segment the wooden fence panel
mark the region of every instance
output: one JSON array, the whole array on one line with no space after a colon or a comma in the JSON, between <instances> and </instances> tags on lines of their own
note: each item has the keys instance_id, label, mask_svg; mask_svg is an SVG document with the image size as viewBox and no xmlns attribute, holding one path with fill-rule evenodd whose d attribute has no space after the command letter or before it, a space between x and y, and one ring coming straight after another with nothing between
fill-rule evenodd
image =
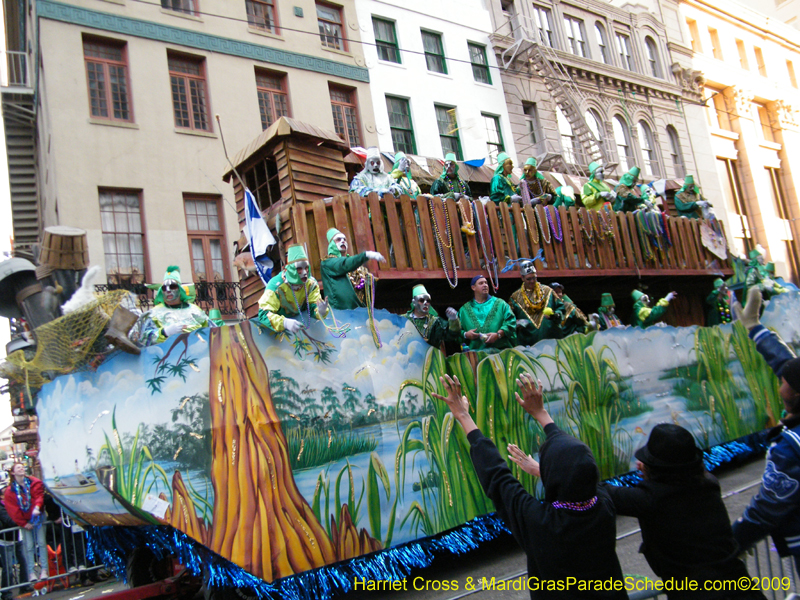
<instances>
[{"instance_id":1,"label":"wooden fence panel","mask_svg":"<svg viewBox=\"0 0 800 600\"><path fill-rule=\"evenodd\" d=\"M419 215L420 225L424 246L424 256L428 263L428 269L437 269L442 267L436 246L435 235L433 229L432 216L430 212L430 208L431 204L428 196L422 194L417 197L416 202L417 210Z\"/></svg>"},{"instance_id":2,"label":"wooden fence panel","mask_svg":"<svg viewBox=\"0 0 800 600\"><path fill-rule=\"evenodd\" d=\"M377 250L386 258L386 262L378 263L378 266L381 271L391 270L391 261L385 221L384 221L382 205L376 194L370 194L368 200L372 232Z\"/></svg>"},{"instance_id":3,"label":"wooden fence panel","mask_svg":"<svg viewBox=\"0 0 800 600\"><path fill-rule=\"evenodd\" d=\"M571 236L573 241L575 252L577 256L576 264L570 266L580 271L586 269L587 253L585 242L580 230L579 211L580 209L576 207L570 207L567 212L570 225Z\"/></svg>"},{"instance_id":4,"label":"wooden fence panel","mask_svg":"<svg viewBox=\"0 0 800 600\"><path fill-rule=\"evenodd\" d=\"M512 215L509 206L504 203L498 205L500 217L499 222L502 226L502 235L504 242L505 251L504 255L509 257L513 260L519 258L515 236L515 228L512 224Z\"/></svg>"},{"instance_id":5,"label":"wooden fence panel","mask_svg":"<svg viewBox=\"0 0 800 600\"><path fill-rule=\"evenodd\" d=\"M464 269L468 268L463 241L462 233L460 229L459 210L455 201L451 199L443 200L443 202L447 212L456 261L460 268Z\"/></svg>"},{"instance_id":6,"label":"wooden fence panel","mask_svg":"<svg viewBox=\"0 0 800 600\"><path fill-rule=\"evenodd\" d=\"M526 224L522 212L522 208L520 204L514 203L511 208L511 216L516 229L516 237L519 248L519 256L523 258L531 258L532 256L529 250L528 241L528 236Z\"/></svg>"},{"instance_id":7,"label":"wooden fence panel","mask_svg":"<svg viewBox=\"0 0 800 600\"><path fill-rule=\"evenodd\" d=\"M497 205L493 202L488 202L484 207L486 211L486 216L488 217L489 229L494 252L497 262L498 267L500 270L506 266L506 255L504 247L503 238L501 233L500 222L498 215Z\"/></svg>"},{"instance_id":8,"label":"wooden fence panel","mask_svg":"<svg viewBox=\"0 0 800 600\"><path fill-rule=\"evenodd\" d=\"M412 269L416 271L423 271L422 249L420 246L420 239L418 233L420 229L416 222L414 211L409 197L404 195L400 197L400 203L402 211L403 224L405 228L404 231L410 234L405 237L409 253Z\"/></svg>"},{"instance_id":9,"label":"wooden fence panel","mask_svg":"<svg viewBox=\"0 0 800 600\"><path fill-rule=\"evenodd\" d=\"M522 210L526 225L527 237L527 241L529 244L529 256L534 257L542 247L541 234L537 223L535 209L531 206L525 206Z\"/></svg>"},{"instance_id":10,"label":"wooden fence panel","mask_svg":"<svg viewBox=\"0 0 800 600\"><path fill-rule=\"evenodd\" d=\"M389 244L393 251L396 267L398 270L405 271L409 269L410 257L410 249L407 249L407 239L405 232L401 226L397 210L397 200L389 194L382 202L386 209L387 220L389 225L390 238ZM390 260L388 254L386 260ZM421 259L419 262L421 269Z\"/></svg>"}]
</instances>

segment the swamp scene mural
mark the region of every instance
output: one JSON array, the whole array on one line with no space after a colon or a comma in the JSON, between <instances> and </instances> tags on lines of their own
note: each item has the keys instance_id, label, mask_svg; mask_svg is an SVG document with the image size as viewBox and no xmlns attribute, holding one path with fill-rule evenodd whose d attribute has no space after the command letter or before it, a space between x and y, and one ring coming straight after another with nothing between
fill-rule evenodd
<instances>
[{"instance_id":1,"label":"swamp scene mural","mask_svg":"<svg viewBox=\"0 0 800 600\"><path fill-rule=\"evenodd\" d=\"M559 425L581 437L592 449L605 479L634 469L633 453L659 422L676 422L692 431L700 445L707 448L755 432L776 421L781 409L777 381L739 324L707 328L616 329L487 354L471 352L446 356L426 344L405 318L378 310L374 317L374 333L366 311L341 311L351 327L345 338L331 337L320 322L296 335L276 335L252 321L179 335L136 356L119 354L95 370L60 376L40 391L37 410L40 419L41 461L49 489L83 520L94 525L169 524L266 582L436 534L493 511L472 468L467 440L443 404L431 396L443 391L438 377L446 373L459 376L479 427L496 442L504 457L511 441L535 455L542 433L514 401L515 379L526 370L543 382L547 407ZM786 293L771 300L761 320L798 350L800 293ZM526 489L540 494L539 482L510 463Z\"/></svg>"}]
</instances>

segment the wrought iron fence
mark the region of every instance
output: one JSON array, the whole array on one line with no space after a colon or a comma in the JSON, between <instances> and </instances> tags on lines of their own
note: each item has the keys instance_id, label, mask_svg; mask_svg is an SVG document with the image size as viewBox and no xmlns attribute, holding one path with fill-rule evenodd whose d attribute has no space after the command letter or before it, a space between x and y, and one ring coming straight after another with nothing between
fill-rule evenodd
<instances>
[{"instance_id":1,"label":"wrought iron fence","mask_svg":"<svg viewBox=\"0 0 800 600\"><path fill-rule=\"evenodd\" d=\"M195 303L206 312L215 308L219 310L223 318L230 318L245 319L242 307L241 286L239 282L203 282L194 283L196 296ZM153 307L153 301L154 291L142 284L124 283L126 284L101 284L95 286L95 292L102 293L113 290L126 290L132 293L136 298L136 304L141 310L145 311Z\"/></svg>"}]
</instances>

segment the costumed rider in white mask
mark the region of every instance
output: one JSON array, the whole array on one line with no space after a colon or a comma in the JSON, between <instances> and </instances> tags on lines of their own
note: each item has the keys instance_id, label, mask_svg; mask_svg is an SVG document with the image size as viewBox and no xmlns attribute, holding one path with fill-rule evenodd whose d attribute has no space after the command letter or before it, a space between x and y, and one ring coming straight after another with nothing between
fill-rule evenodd
<instances>
[{"instance_id":1,"label":"costumed rider in white mask","mask_svg":"<svg viewBox=\"0 0 800 600\"><path fill-rule=\"evenodd\" d=\"M195 299L188 294L187 287L181 284L181 274L178 266L169 266L166 271L163 282L160 286L154 285L148 285L148 287L157 289L154 299L154 307L140 317L139 326L138 340L141 345L147 346L163 342L171 336L182 333L188 333L210 325L207 314L191 300Z\"/></svg>"},{"instance_id":2,"label":"costumed rider in white mask","mask_svg":"<svg viewBox=\"0 0 800 600\"><path fill-rule=\"evenodd\" d=\"M358 193L360 196L365 197L371 192L375 192L382 196L386 193L390 193L396 196L402 193L402 188L392 176L384 171L383 162L378 147L371 147L367 149L367 155L364 169L355 176L350 186L350 191Z\"/></svg>"}]
</instances>

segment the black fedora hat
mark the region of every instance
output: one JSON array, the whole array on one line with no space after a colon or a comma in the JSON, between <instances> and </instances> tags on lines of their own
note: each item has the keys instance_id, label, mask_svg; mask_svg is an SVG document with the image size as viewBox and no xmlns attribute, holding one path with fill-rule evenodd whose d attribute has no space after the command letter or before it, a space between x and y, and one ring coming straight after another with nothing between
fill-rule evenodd
<instances>
[{"instance_id":1,"label":"black fedora hat","mask_svg":"<svg viewBox=\"0 0 800 600\"><path fill-rule=\"evenodd\" d=\"M645 465L658 468L675 470L690 469L702 466L703 452L696 446L694 438L688 430L678 425L664 423L657 425L652 429L647 444L635 451L635 457Z\"/></svg>"}]
</instances>

